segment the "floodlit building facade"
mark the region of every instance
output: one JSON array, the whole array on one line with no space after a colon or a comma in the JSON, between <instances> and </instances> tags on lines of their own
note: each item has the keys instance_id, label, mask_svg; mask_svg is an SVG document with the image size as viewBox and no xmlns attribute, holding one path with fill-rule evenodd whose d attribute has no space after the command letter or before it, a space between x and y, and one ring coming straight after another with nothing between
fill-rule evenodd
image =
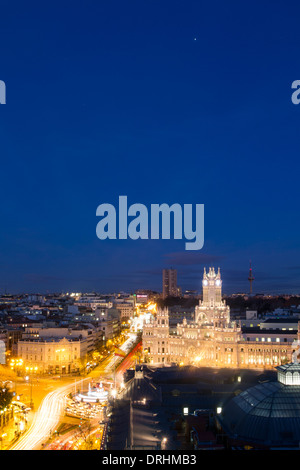
<instances>
[{"instance_id":1,"label":"floodlit building facade","mask_svg":"<svg viewBox=\"0 0 300 470\"><path fill-rule=\"evenodd\" d=\"M87 356L87 338L79 338L53 337L36 339L26 339L18 341L18 358L23 361L24 372L28 371L33 373L66 374L77 372L82 368Z\"/></svg>"},{"instance_id":2,"label":"floodlit building facade","mask_svg":"<svg viewBox=\"0 0 300 470\"><path fill-rule=\"evenodd\" d=\"M195 309L194 319L190 322L185 319L174 328L170 329L169 314L168 309L162 309L158 311L156 316L148 324L144 325L143 334L144 361L156 364L165 364L178 363L183 365L192 364L204 366L254 368L272 368L288 362L291 358L293 341L299 337L298 330L293 332L277 331L272 334L265 329L256 331L254 335L244 334L239 323L231 321L229 308L222 299L222 282L220 268L216 273L214 268L210 268L207 273L205 269L202 282L203 292L203 299Z\"/></svg>"}]
</instances>

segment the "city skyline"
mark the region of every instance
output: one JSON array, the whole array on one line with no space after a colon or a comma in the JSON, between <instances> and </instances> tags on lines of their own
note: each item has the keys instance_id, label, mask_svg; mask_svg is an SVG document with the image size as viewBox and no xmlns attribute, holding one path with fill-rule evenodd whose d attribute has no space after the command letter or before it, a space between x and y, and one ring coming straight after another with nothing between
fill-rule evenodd
<instances>
[{"instance_id":1,"label":"city skyline","mask_svg":"<svg viewBox=\"0 0 300 470\"><path fill-rule=\"evenodd\" d=\"M300 69L298 61L300 3L253 0L206 1L194 0L121 0L74 1L1 0L0 131L0 405L0 450L97 450L99 463L116 465L201 464L201 451L239 450L300 450L300 228L299 205L300 141Z\"/></svg>"},{"instance_id":2,"label":"city skyline","mask_svg":"<svg viewBox=\"0 0 300 470\"><path fill-rule=\"evenodd\" d=\"M156 284L152 284L146 283L143 285L134 284L133 289L115 288L119 283L112 279L112 290L90 289L91 290L78 289L52 289L38 290L30 289L26 291L8 291L7 286L2 292L0 289L0 295L14 295L35 294L39 295L56 294L68 294L77 292L82 294L87 293L93 293L101 295L112 295L118 293L123 293L132 294L139 291L151 291L160 294L165 298L164 289L164 271L176 271L176 280L178 277L177 269L171 266L156 272L152 271L152 276L157 278ZM245 278L244 273L239 273L244 276L240 280L240 289L233 290L227 287L231 285L232 279L239 275L238 271L233 271L232 278L228 280L225 280L224 296L238 295L253 296L268 295L276 297L281 295L300 296L300 292L296 289L294 290L285 291L281 288L270 290L259 289L259 286L253 290L253 284L256 280L254 275L250 286L249 271L248 267L248 277ZM176 293L173 295L179 297L193 293L197 295L201 294L202 287L201 285L203 273L206 269L220 269L220 265L207 264L200 270L195 270L190 273L186 273L186 280L183 275L180 281L184 281L176 284ZM266 279L262 278L262 285ZM225 270L225 276L229 272ZM253 268L251 268L252 273L253 275ZM120 284L122 286L122 280Z\"/></svg>"},{"instance_id":3,"label":"city skyline","mask_svg":"<svg viewBox=\"0 0 300 470\"><path fill-rule=\"evenodd\" d=\"M71 6L55 2L47 6L34 1L16 6L6 2L0 7L5 23L1 31L2 57L0 78L6 85L6 104L0 106L1 204L2 230L0 234L0 292L93 291L105 292L140 288L161 289L161 269L171 266L178 270L178 284L184 289L198 289L204 265L220 266L224 275L224 293L249 292L248 273L251 259L254 272L253 293L300 293L300 266L298 201L299 139L300 107L292 103L292 83L299 78L299 68L296 60L300 35L297 20L300 7L295 1L289 9L282 5L232 2L232 9L222 2L212 5L191 0L187 2L134 2L129 5L116 1L87 6L75 0ZM129 204L205 204L204 248L194 253L185 252L181 240L98 240L96 234L96 208L103 203L116 204L120 195L127 195Z\"/></svg>"}]
</instances>

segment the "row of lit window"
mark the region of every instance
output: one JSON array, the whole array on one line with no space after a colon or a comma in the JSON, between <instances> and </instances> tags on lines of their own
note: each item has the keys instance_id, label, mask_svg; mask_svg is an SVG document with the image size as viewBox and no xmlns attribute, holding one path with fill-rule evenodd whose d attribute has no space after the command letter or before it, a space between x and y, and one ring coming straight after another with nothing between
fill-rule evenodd
<instances>
[{"instance_id":1,"label":"row of lit window","mask_svg":"<svg viewBox=\"0 0 300 470\"><path fill-rule=\"evenodd\" d=\"M40 359L37 359L37 355L34 356L34 360L32 355L26 355L26 360L33 360L38 361L36 360L43 361L42 356L41 354ZM61 359L58 355L56 355L55 360L58 362L60 359L65 360L66 360L65 356L64 355ZM52 358L53 360L53 356L48 356L48 361L51 361ZM77 359L77 355L74 355L74 359ZM67 360L71 360L71 355L69 355L69 359Z\"/></svg>"},{"instance_id":2,"label":"row of lit window","mask_svg":"<svg viewBox=\"0 0 300 470\"><path fill-rule=\"evenodd\" d=\"M285 353L288 351L285 349L280 350L278 349L273 349L275 350L267 349L253 349L251 348L247 350L249 354L249 352L259 353L261 352L270 353L271 351L275 353L279 353L281 350L281 353ZM241 348L240 352L245 352L244 348Z\"/></svg>"},{"instance_id":3,"label":"row of lit window","mask_svg":"<svg viewBox=\"0 0 300 470\"><path fill-rule=\"evenodd\" d=\"M265 337L260 338L256 337L255 340L257 342L261 341L262 342L279 342L283 340L283 342L287 342L287 338L283 338L276 337L276 339L275 340L270 337L265 338ZM251 341L253 340L249 337L247 337L247 341Z\"/></svg>"}]
</instances>

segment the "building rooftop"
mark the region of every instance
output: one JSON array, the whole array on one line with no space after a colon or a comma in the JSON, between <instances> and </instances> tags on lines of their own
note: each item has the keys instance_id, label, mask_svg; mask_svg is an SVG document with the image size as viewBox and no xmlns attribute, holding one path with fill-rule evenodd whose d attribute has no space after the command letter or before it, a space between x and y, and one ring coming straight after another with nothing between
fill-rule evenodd
<instances>
[{"instance_id":1,"label":"building rooftop","mask_svg":"<svg viewBox=\"0 0 300 470\"><path fill-rule=\"evenodd\" d=\"M56 337L52 336L54 337L49 337L29 338L22 338L22 339L18 341L20 342L41 343L58 342L62 341L64 339L68 341L68 342L72 342L85 341L85 338L79 336L79 337L73 337L60 336Z\"/></svg>"},{"instance_id":2,"label":"building rooftop","mask_svg":"<svg viewBox=\"0 0 300 470\"><path fill-rule=\"evenodd\" d=\"M266 447L281 447L283 446L299 448L300 436L300 365L297 359L295 362L277 367L278 376L278 380L259 384L244 391L237 396L229 400L224 406L218 418L219 422L229 438Z\"/></svg>"}]
</instances>

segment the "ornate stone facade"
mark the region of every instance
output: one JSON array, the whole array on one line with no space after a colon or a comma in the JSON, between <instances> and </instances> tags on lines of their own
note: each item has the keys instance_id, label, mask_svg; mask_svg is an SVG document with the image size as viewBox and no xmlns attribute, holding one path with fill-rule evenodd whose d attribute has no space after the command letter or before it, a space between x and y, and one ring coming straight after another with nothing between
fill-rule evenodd
<instances>
[{"instance_id":1,"label":"ornate stone facade","mask_svg":"<svg viewBox=\"0 0 300 470\"><path fill-rule=\"evenodd\" d=\"M177 363L186 365L191 364L214 367L253 368L272 368L290 361L293 350L292 343L299 335L285 339L282 333L278 333L273 342L266 341L262 336L263 332L254 339L250 340L244 336L238 323L230 320L230 309L222 299L222 283L220 269L216 272L213 268L209 268L208 274L205 269L202 282L203 292L203 299L195 309L194 321L189 322L185 319L179 324L172 335L169 330L169 314L168 309L160 309L150 323L143 326L143 337L144 361L155 364L166 364Z\"/></svg>"}]
</instances>

